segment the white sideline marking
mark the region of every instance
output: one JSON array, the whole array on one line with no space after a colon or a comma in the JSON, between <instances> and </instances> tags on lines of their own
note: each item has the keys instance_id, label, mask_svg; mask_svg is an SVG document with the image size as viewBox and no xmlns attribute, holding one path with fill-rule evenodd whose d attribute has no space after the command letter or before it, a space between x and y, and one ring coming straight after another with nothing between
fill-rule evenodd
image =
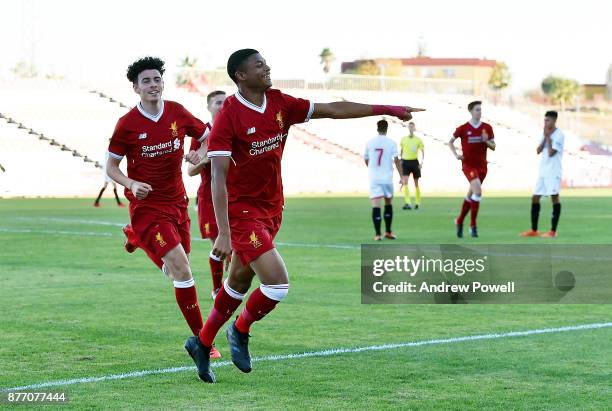
<instances>
[{"instance_id":1,"label":"white sideline marking","mask_svg":"<svg viewBox=\"0 0 612 411\"><path fill-rule=\"evenodd\" d=\"M314 248L323 248L346 249L350 249L361 250L361 245L339 244L317 244L301 243L297 243L279 242L275 241L274 244L281 246L297 247Z\"/></svg>"},{"instance_id":2,"label":"white sideline marking","mask_svg":"<svg viewBox=\"0 0 612 411\"><path fill-rule=\"evenodd\" d=\"M564 254L522 253L511 253L487 252L491 256L514 257L538 257L553 258L565 260L609 261L612 261L612 256L585 256ZM0 227L0 232L43 234L51 234L79 236L122 237L119 233L54 230L22 229L17 229ZM275 241L276 246L286 247L311 248L343 249L350 250L360 250L362 245L350 244L329 244L307 243L279 242ZM46 220L59 222L68 221L77 222L85 224L90 224L122 227L126 224L108 222L95 220L76 220L68 219L55 218ZM415 247L424 252L441 252L441 247L433 245L429 245L402 244L398 243L393 246L402 246L414 249ZM203 241L208 242L209 240L193 236L191 241ZM461 254L461 251L453 252L446 250L445 253L456 254Z\"/></svg>"},{"instance_id":3,"label":"white sideline marking","mask_svg":"<svg viewBox=\"0 0 612 411\"><path fill-rule=\"evenodd\" d=\"M17 233L23 233L46 234L51 234L55 235L58 234L62 235L85 236L92 236L113 237L113 234L105 232L93 232L77 231L55 230L43 230L35 229L37 230L29 229L16 229L4 228L0 227L0 232Z\"/></svg>"},{"instance_id":4,"label":"white sideline marking","mask_svg":"<svg viewBox=\"0 0 612 411\"><path fill-rule=\"evenodd\" d=\"M56 217L16 217L15 219L23 221L42 221L63 223L82 224L96 225L109 226L122 227L127 223L120 223L98 220L77 219Z\"/></svg>"},{"instance_id":5,"label":"white sideline marking","mask_svg":"<svg viewBox=\"0 0 612 411\"><path fill-rule=\"evenodd\" d=\"M412 342L396 343L350 348L340 348L311 352L253 357L252 362L265 362L278 361L316 357L324 357L350 353L356 353L372 351L381 351L409 347L416 347L434 345L458 343L468 341L488 340L544 334L558 333L574 331L598 329L612 327L612 322L605 322L570 326L500 333L496 333L426 340ZM177 367L149 370L134 371L126 373L95 377L88 377L50 381L41 383L5 388L0 389L0 392L5 392L27 390L95 382L99 382L141 377L152 375L176 373L186 371L195 371L195 366L181 366ZM230 360L211 363L212 369L231 365Z\"/></svg>"},{"instance_id":6,"label":"white sideline marking","mask_svg":"<svg viewBox=\"0 0 612 411\"><path fill-rule=\"evenodd\" d=\"M76 231L54 230L26 229L17 229L0 227L0 232L15 233L49 234L63 235L84 236L116 237L122 237L122 234L116 234L105 232L94 232ZM292 247L317 248L348 249L360 250L360 245L340 244L315 244L301 243L279 242L274 243L279 246ZM210 240L197 237L192 237L192 241L210 241ZM126 224L115 224L119 227L122 227ZM90 221L86 224L94 224L97 222ZM114 223L112 224L103 224L106 225L115 225Z\"/></svg>"},{"instance_id":7,"label":"white sideline marking","mask_svg":"<svg viewBox=\"0 0 612 411\"><path fill-rule=\"evenodd\" d=\"M608 261L612 261L612 256L600 256L596 257L592 256L546 254L540 253L510 253L488 252L488 255L494 256L511 257L543 257L567 260ZM16 219L24 221L45 221L50 222L83 224L107 226L122 227L126 224L100 220L77 219L57 217L16 217ZM76 235L112 237L122 235L117 233L97 232L67 231L38 230L26 229L13 229L0 227L0 232L11 232ZM309 248L323 248L336 249L357 250L361 250L361 245L353 244L329 244L307 243L279 242L275 242L277 246ZM440 246L430 245L395 244L397 246L403 246L425 252L441 252ZM192 237L192 241L208 241L208 239L204 239L197 237ZM462 254L461 250L453 253L445 249L445 253L458 254Z\"/></svg>"}]
</instances>

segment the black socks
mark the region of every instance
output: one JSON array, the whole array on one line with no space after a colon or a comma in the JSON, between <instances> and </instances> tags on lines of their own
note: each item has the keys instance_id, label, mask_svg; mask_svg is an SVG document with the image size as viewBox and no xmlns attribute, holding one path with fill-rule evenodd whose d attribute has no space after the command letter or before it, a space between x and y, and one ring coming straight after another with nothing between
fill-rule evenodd
<instances>
[{"instance_id":1,"label":"black socks","mask_svg":"<svg viewBox=\"0 0 612 411\"><path fill-rule=\"evenodd\" d=\"M393 214L393 209L391 204L389 204L384 206L384 218L386 230L386 232L390 233L391 231L391 226Z\"/></svg>"},{"instance_id":2,"label":"black socks","mask_svg":"<svg viewBox=\"0 0 612 411\"><path fill-rule=\"evenodd\" d=\"M538 203L532 203L531 206L531 228L533 231L537 231L538 226L538 222L540 210L540 204Z\"/></svg>"},{"instance_id":3,"label":"black socks","mask_svg":"<svg viewBox=\"0 0 612 411\"><path fill-rule=\"evenodd\" d=\"M380 232L381 224L381 211L380 207L373 207L372 210L372 219L374 226L376 234L377 235L381 235L381 230Z\"/></svg>"}]
</instances>

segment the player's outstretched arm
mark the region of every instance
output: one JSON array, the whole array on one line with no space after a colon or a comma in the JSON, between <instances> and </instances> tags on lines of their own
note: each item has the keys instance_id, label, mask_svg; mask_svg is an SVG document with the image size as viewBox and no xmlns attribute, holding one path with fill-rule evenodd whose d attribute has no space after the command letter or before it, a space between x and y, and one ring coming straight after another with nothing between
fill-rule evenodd
<instances>
[{"instance_id":1,"label":"player's outstretched arm","mask_svg":"<svg viewBox=\"0 0 612 411\"><path fill-rule=\"evenodd\" d=\"M458 154L455 147L454 142L456 138L455 137L451 137L451 138L449 141L448 145L452 153L458 160L462 160L463 158L463 156Z\"/></svg>"},{"instance_id":2,"label":"player's outstretched arm","mask_svg":"<svg viewBox=\"0 0 612 411\"><path fill-rule=\"evenodd\" d=\"M136 181L129 178L120 170L119 165L121 160L109 156L106 166L106 170L109 177L116 182L129 189L137 199L141 200L147 197L147 195L154 189L149 184Z\"/></svg>"},{"instance_id":3,"label":"player's outstretched arm","mask_svg":"<svg viewBox=\"0 0 612 411\"><path fill-rule=\"evenodd\" d=\"M231 256L231 248L230 229L228 215L228 205L226 181L230 160L230 156L216 156L211 158L211 187L214 210L219 233L216 239L212 250L213 254L222 259Z\"/></svg>"},{"instance_id":4,"label":"player's outstretched arm","mask_svg":"<svg viewBox=\"0 0 612 411\"><path fill-rule=\"evenodd\" d=\"M203 168L208 164L209 164L210 160L207 155L207 144L203 144L195 151L201 158L200 162L194 165L190 163L188 165L188 175L193 177L199 175Z\"/></svg>"},{"instance_id":5,"label":"player's outstretched arm","mask_svg":"<svg viewBox=\"0 0 612 411\"><path fill-rule=\"evenodd\" d=\"M345 101L340 102L324 103L315 103L313 113L311 118L315 119L320 118L343 119L359 118L372 116L383 115L393 116L406 121L411 119L413 112L425 111L425 109L405 106L379 105L372 105L356 103Z\"/></svg>"}]
</instances>

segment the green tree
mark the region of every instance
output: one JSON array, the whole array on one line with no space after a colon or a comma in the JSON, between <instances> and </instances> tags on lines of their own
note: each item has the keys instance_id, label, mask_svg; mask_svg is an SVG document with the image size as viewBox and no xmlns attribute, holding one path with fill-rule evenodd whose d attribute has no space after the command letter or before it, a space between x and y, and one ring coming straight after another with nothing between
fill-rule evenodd
<instances>
[{"instance_id":1,"label":"green tree","mask_svg":"<svg viewBox=\"0 0 612 411\"><path fill-rule=\"evenodd\" d=\"M351 71L350 69L350 74L367 75L375 76L380 75L380 68L374 60L357 60L354 67Z\"/></svg>"},{"instance_id":2,"label":"green tree","mask_svg":"<svg viewBox=\"0 0 612 411\"><path fill-rule=\"evenodd\" d=\"M329 73L331 68L331 64L335 59L335 57L332 51L328 48L324 48L320 54L319 56L320 58L320 62L323 67L323 71L327 74Z\"/></svg>"},{"instance_id":3,"label":"green tree","mask_svg":"<svg viewBox=\"0 0 612 411\"><path fill-rule=\"evenodd\" d=\"M497 104L502 90L506 88L510 85L511 79L511 75L507 65L505 62L498 61L494 67L491 73L488 83L491 88L494 92L495 104Z\"/></svg>"},{"instance_id":4,"label":"green tree","mask_svg":"<svg viewBox=\"0 0 612 411\"><path fill-rule=\"evenodd\" d=\"M501 61L496 63L495 67L494 67L488 82L491 88L496 91L500 91L506 88L510 85L511 81L511 76L510 72L506 63Z\"/></svg>"},{"instance_id":5,"label":"green tree","mask_svg":"<svg viewBox=\"0 0 612 411\"><path fill-rule=\"evenodd\" d=\"M543 92L548 96L549 96L554 104L560 104L562 112L565 110L565 105L572 102L573 98L580 92L580 86L577 81L557 76L549 75L542 81L541 86Z\"/></svg>"}]
</instances>

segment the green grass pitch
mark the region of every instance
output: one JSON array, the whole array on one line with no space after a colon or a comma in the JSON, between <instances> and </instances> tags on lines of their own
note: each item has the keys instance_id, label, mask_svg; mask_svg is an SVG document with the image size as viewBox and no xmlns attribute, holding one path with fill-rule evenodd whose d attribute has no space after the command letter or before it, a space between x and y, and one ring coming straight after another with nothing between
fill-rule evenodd
<instances>
[{"instance_id":1,"label":"green grass pitch","mask_svg":"<svg viewBox=\"0 0 612 411\"><path fill-rule=\"evenodd\" d=\"M412 409L612 409L612 328L464 342L255 363L253 372L245 376L232 366L216 367L217 385L205 385L190 371L46 388L33 391L66 391L71 401L64 409ZM0 203L0 389L55 380L126 373L133 371L193 365L181 345L189 333L174 299L172 285L139 250L132 256L123 251L120 224L127 222L127 210L115 208L112 200L104 200L102 209L93 209L90 199L4 199ZM360 300L360 255L357 246L372 239L369 201L364 198L289 198L277 242L290 272L291 286L288 298L252 329L251 352L255 356L302 352L605 322L612 321L612 305L361 305ZM480 239L461 239L464 243L523 243L610 244L612 197L564 197L558 239L520 239L517 232L529 228L529 198L484 198L479 216ZM420 211L402 211L397 200L393 228L402 243L456 243L453 222L461 198L426 198ZM191 260L204 316L211 306L208 261L209 242L193 240ZM542 206L541 229L548 229L551 204L546 200ZM216 344L226 360L230 358L222 332ZM192 234L196 236L195 214L192 209ZM346 248L324 247L337 244L355 246Z\"/></svg>"}]
</instances>

